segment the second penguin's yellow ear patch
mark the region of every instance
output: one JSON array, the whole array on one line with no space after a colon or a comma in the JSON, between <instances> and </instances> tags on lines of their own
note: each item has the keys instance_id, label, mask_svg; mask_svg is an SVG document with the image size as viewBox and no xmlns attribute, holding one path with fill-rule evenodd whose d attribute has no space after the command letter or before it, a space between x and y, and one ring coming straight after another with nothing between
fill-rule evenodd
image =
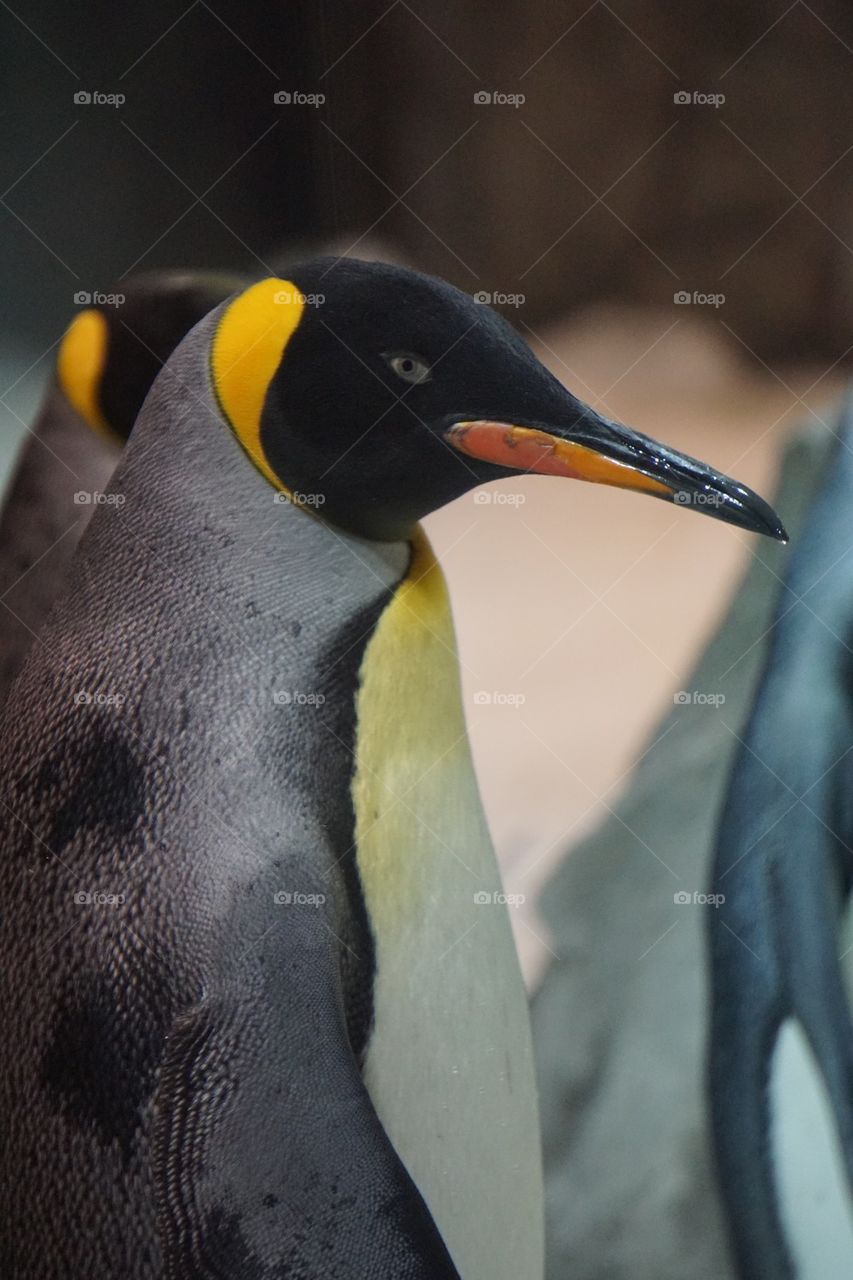
<instances>
[{"instance_id":1,"label":"second penguin's yellow ear patch","mask_svg":"<svg viewBox=\"0 0 853 1280\"><path fill-rule=\"evenodd\" d=\"M211 345L211 372L215 393L222 412L253 463L276 489L285 490L284 484L271 467L265 455L260 437L262 413L270 384L280 364L288 342L299 323L304 309L303 295L296 285L286 280L268 278L250 287L231 302L222 315Z\"/></svg>"},{"instance_id":2,"label":"second penguin's yellow ear patch","mask_svg":"<svg viewBox=\"0 0 853 1280\"><path fill-rule=\"evenodd\" d=\"M99 391L108 356L109 335L106 317L98 310L88 309L80 313L68 328L61 342L57 359L56 374L62 392L75 411L89 426L111 440L116 439L99 405Z\"/></svg>"}]
</instances>

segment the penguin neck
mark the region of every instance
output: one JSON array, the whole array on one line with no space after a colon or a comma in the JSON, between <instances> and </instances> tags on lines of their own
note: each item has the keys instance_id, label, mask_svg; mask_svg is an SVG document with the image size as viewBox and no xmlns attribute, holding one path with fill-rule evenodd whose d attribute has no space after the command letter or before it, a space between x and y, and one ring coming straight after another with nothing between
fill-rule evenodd
<instances>
[{"instance_id":1,"label":"penguin neck","mask_svg":"<svg viewBox=\"0 0 853 1280\"><path fill-rule=\"evenodd\" d=\"M401 582L412 556L409 542L379 543L362 539L335 527L276 491L250 460L218 409L210 372L209 347L219 314L216 310L189 335L155 381L111 487L124 498L119 510L121 521L138 535L141 551L155 574L177 575L200 594L199 604L209 628L218 610L224 622L239 617L260 632L273 636L291 621L294 606L319 625L338 626L343 613L354 613Z\"/></svg>"}]
</instances>

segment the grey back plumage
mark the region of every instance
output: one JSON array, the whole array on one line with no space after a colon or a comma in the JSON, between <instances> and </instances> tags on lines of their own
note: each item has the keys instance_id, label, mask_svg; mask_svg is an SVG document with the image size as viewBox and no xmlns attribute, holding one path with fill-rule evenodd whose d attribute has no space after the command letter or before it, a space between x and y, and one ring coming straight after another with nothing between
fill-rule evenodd
<instances>
[{"instance_id":1,"label":"grey back plumage","mask_svg":"<svg viewBox=\"0 0 853 1280\"><path fill-rule=\"evenodd\" d=\"M357 1071L367 1025L371 940L358 893L349 792L356 676L364 644L410 557L407 545L372 545L337 532L276 496L239 447L214 405L207 363L216 312L196 328L159 376L110 488L123 501L99 508L81 543L69 586L11 696L0 729L4 779L0 1021L4 1027L0 1076L0 1264L22 1280L228 1276L230 1280L293 1278L450 1277L456 1274L420 1197L381 1129Z\"/></svg>"},{"instance_id":2,"label":"grey back plumage","mask_svg":"<svg viewBox=\"0 0 853 1280\"><path fill-rule=\"evenodd\" d=\"M90 429L73 409L56 383L52 384L8 484L7 497L0 516L0 706L52 604L64 584L77 543L94 509L93 496L104 490L118 458L120 447Z\"/></svg>"}]
</instances>

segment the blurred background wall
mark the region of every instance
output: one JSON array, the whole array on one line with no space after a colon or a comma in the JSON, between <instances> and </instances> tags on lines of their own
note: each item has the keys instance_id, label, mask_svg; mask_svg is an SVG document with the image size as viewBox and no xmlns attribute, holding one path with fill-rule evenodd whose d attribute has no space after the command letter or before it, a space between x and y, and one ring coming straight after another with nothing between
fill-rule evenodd
<instances>
[{"instance_id":1,"label":"blurred background wall","mask_svg":"<svg viewBox=\"0 0 853 1280\"><path fill-rule=\"evenodd\" d=\"M603 299L669 306L677 289L726 293L725 321L763 358L840 357L849 347L853 163L849 133L853 12L840 0L819 4L737 0L676 6L660 1L457 4L376 2L339 8L330 18L327 127L339 136L324 156L324 184L335 179L339 209L354 213L357 225L382 214L393 194L411 193L388 213L381 227L428 267L464 286L526 294L523 319L532 325ZM495 94L524 96L521 105L494 102ZM492 93L493 103L476 106L477 93Z\"/></svg>"},{"instance_id":2,"label":"blurred background wall","mask_svg":"<svg viewBox=\"0 0 853 1280\"><path fill-rule=\"evenodd\" d=\"M764 358L841 357L847 349L850 314L851 59L853 12L841 0L697 3L681 8L638 0L443 4L435 0L269 5L231 0L160 0L130 9L93 0L75 7L41 0L29 6L3 5L4 231L0 264L15 299L14 315L27 331L44 332L47 297L75 279L106 280L133 265L220 260L251 268L288 236L363 235L369 227L396 242L417 262L467 288L525 294L523 319L538 324L603 299L669 306L677 289L725 292L725 321ZM79 91L126 95L119 108L73 103ZM321 106L273 103L276 90L325 95Z\"/></svg>"},{"instance_id":3,"label":"blurred background wall","mask_svg":"<svg viewBox=\"0 0 853 1280\"><path fill-rule=\"evenodd\" d=\"M143 6L11 2L0 6L4 74L0 257L3 344L2 445L7 460L28 422L77 292L113 288L128 271L160 266L213 265L266 274L282 254L331 241L357 254L375 243L496 302L567 385L598 406L767 489L786 423L807 416L820 426L851 357L853 13L842 1L724 0L678 7L636 0L488 5L415 0L263 5L251 0L156 0ZM647 730L675 689L751 547L738 532L632 496L532 479L506 482L485 504L463 499L430 522L449 577L458 619L467 705L487 808L510 885L528 898L515 917L530 979L548 956L548 937L531 910L535 889L548 867L608 810Z\"/></svg>"}]
</instances>

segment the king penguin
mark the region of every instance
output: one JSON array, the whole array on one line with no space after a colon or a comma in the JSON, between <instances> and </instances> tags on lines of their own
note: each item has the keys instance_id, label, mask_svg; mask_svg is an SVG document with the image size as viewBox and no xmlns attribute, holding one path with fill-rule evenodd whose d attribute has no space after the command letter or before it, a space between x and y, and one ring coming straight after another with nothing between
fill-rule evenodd
<instances>
[{"instance_id":1,"label":"king penguin","mask_svg":"<svg viewBox=\"0 0 853 1280\"><path fill-rule=\"evenodd\" d=\"M853 935L850 930L853 880L853 710L850 661L853 646L853 402L849 397L833 427L833 442L816 497L781 582L766 664L732 774L718 830L712 889L718 906L709 913L712 1019L709 1042L709 1086L713 1134L720 1184L739 1273L746 1280L841 1280L853 1274Z\"/></svg>"},{"instance_id":2,"label":"king penguin","mask_svg":"<svg viewBox=\"0 0 853 1280\"><path fill-rule=\"evenodd\" d=\"M103 493L150 385L173 349L199 319L244 283L239 277L216 273L150 272L121 283L123 301L116 305L98 304L79 312L60 341L53 378L14 472L0 519L0 705L64 580L80 535Z\"/></svg>"},{"instance_id":3,"label":"king penguin","mask_svg":"<svg viewBox=\"0 0 853 1280\"><path fill-rule=\"evenodd\" d=\"M0 725L4 875L0 884L0 1266L19 1280L202 1280L540 1280L544 1269L540 1146L527 1006L465 732L453 627L443 578L418 521L478 485L523 471L598 481L696 507L744 528L784 537L774 512L747 488L588 409L551 376L503 318L442 281L386 264L320 259L256 284L205 317L180 345L153 386L109 490L122 500L99 506L77 552L70 583L9 697Z\"/></svg>"}]
</instances>

